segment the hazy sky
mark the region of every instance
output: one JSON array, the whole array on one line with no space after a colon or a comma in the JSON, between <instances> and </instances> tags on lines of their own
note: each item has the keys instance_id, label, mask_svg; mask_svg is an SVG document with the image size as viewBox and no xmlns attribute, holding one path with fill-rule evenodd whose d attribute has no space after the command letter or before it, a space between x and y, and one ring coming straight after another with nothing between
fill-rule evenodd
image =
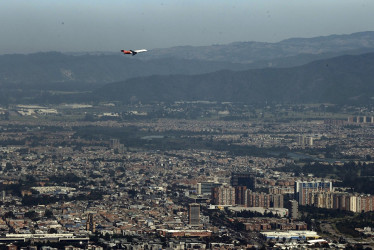
<instances>
[{"instance_id":1,"label":"hazy sky","mask_svg":"<svg viewBox=\"0 0 374 250\"><path fill-rule=\"evenodd\" d=\"M156 48L164 48L183 45L201 45L222 44L238 41L251 41L274 42L293 37L310 37L334 34L347 34L363 31L373 30L374 18L374 0L161 0L26 0L0 0L0 54L15 53L31 53L41 51L117 51L121 49Z\"/></svg>"}]
</instances>

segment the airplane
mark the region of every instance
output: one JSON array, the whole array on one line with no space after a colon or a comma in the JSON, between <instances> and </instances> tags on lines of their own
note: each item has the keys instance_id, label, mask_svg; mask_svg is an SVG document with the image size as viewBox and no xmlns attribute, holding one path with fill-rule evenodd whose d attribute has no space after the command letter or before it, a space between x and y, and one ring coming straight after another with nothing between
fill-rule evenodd
<instances>
[{"instance_id":1,"label":"airplane","mask_svg":"<svg viewBox=\"0 0 374 250\"><path fill-rule=\"evenodd\" d=\"M144 49L139 49L141 50L121 50L122 53L127 54L132 54L133 56L137 54L138 53L145 52L148 50Z\"/></svg>"}]
</instances>

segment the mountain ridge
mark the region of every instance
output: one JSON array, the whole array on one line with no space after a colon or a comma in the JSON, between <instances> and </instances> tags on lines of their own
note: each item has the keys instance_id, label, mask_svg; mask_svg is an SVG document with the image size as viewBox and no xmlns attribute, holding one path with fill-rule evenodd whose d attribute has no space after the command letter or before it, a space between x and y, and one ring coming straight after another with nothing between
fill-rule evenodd
<instances>
[{"instance_id":1,"label":"mountain ridge","mask_svg":"<svg viewBox=\"0 0 374 250\"><path fill-rule=\"evenodd\" d=\"M374 31L366 31L349 34L322 36L307 38L290 38L274 43L249 41L247 42L235 42L227 44L206 46L181 46L164 49L156 49L148 58L160 57L164 54L172 55L178 58L193 58L210 61L228 61L238 63L253 63L254 61L265 60L270 61L274 59L282 57L295 56L301 54L318 54L330 52L340 52L350 50L374 48Z\"/></svg>"},{"instance_id":2,"label":"mountain ridge","mask_svg":"<svg viewBox=\"0 0 374 250\"><path fill-rule=\"evenodd\" d=\"M192 46L184 47L183 53L179 50L167 49L158 54L160 51L154 50L135 56L125 56L120 53L110 54L95 52L88 54L83 53L75 54L63 54L59 52L47 52L24 55L20 54L0 56L0 102L5 103L50 101L54 102L68 100L69 95L57 96L57 92L83 92L87 93L113 82L121 82L131 79L152 76L159 75L198 75L216 72L220 77L219 82L225 79L238 82L235 78L222 74L221 70L242 71L250 69L266 69L289 68L307 64L313 61L345 55L356 55L374 52L374 31L343 35L333 35L324 37L308 38L297 38L287 39L279 43L274 44L255 42L237 42L230 45L214 45L201 49ZM252 81L266 81L257 72L258 80L253 76L242 76L242 78L253 77ZM89 101L90 97L88 95L80 99L76 96L79 101ZM180 96L191 100L192 96ZM231 89L229 87L226 92L230 93ZM48 97L48 92L54 93ZM159 82L161 78L155 77ZM239 77L244 73L238 73ZM355 75L355 81L359 78ZM165 92L159 94L165 96ZM309 75L310 79L315 76ZM273 75L275 71L270 71ZM188 94L189 89L185 89ZM295 91L294 96L298 96Z\"/></svg>"},{"instance_id":3,"label":"mountain ridge","mask_svg":"<svg viewBox=\"0 0 374 250\"><path fill-rule=\"evenodd\" d=\"M364 55L352 56L348 55L314 62L301 66L291 68L261 69L252 69L244 71L235 72L227 70L222 70L217 72L191 76L181 75L144 77L132 79L126 81L109 84L95 91L96 96L109 100L127 101L134 96L141 102L171 101L194 101L198 100L230 102L234 101L251 103L272 102L289 103L312 102L316 103L321 102L339 103L350 102L368 102L374 97L374 53L362 54Z\"/></svg>"}]
</instances>

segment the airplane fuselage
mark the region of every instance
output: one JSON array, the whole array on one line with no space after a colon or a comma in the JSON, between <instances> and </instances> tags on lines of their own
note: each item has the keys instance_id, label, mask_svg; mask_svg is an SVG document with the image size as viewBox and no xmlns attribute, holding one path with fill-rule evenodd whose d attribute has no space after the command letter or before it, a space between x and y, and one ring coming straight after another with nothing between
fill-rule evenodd
<instances>
[{"instance_id":1,"label":"airplane fuselage","mask_svg":"<svg viewBox=\"0 0 374 250\"><path fill-rule=\"evenodd\" d=\"M127 54L132 54L133 56L137 54L142 52L146 52L148 50L144 49L139 49L141 50L121 50L122 53Z\"/></svg>"}]
</instances>

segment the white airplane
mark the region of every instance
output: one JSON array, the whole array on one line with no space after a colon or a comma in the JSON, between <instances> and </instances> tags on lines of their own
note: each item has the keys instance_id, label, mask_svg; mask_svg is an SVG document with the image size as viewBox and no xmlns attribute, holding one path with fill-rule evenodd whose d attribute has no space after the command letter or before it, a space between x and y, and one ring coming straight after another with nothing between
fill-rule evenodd
<instances>
[{"instance_id":1,"label":"white airplane","mask_svg":"<svg viewBox=\"0 0 374 250\"><path fill-rule=\"evenodd\" d=\"M137 54L138 53L145 52L148 50L144 49L139 49L141 50L121 50L122 53L127 54L132 54L133 56Z\"/></svg>"}]
</instances>

